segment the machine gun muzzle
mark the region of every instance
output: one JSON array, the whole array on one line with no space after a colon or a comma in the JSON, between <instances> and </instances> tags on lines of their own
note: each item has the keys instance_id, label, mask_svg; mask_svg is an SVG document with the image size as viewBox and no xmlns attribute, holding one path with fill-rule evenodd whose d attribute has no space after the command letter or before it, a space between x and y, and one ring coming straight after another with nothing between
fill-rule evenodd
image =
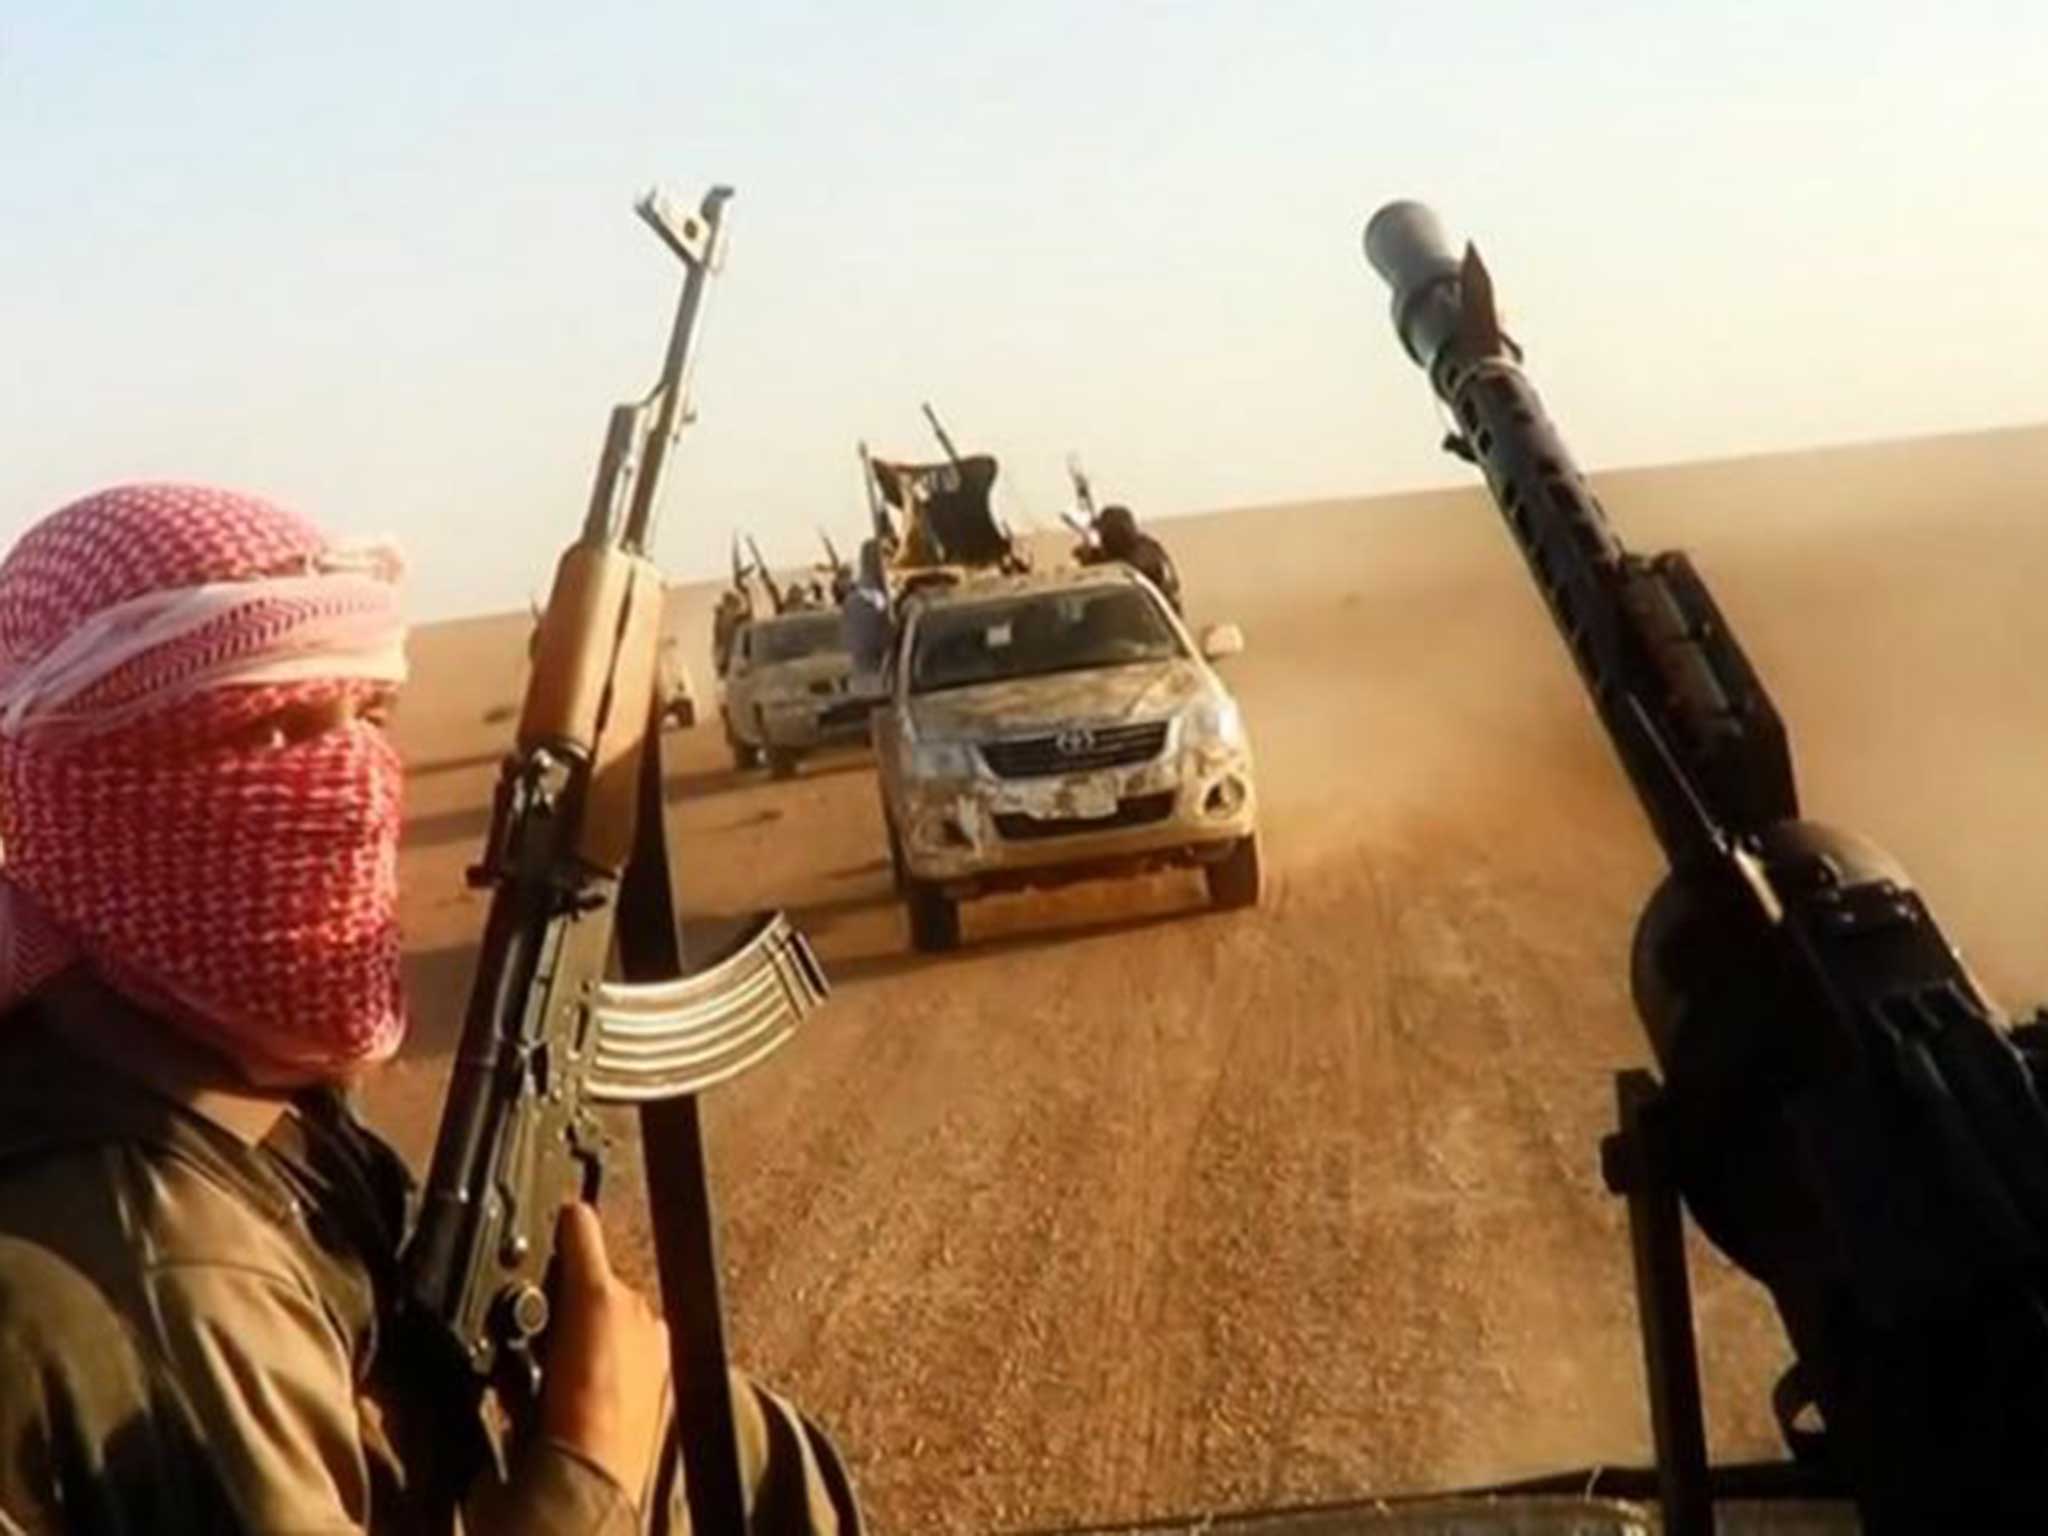
<instances>
[{"instance_id":1,"label":"machine gun muzzle","mask_svg":"<svg viewBox=\"0 0 2048 1536\"><path fill-rule=\"evenodd\" d=\"M1455 254L1435 213L1423 204L1403 199L1383 206L1367 223L1362 240L1367 259L1392 290L1392 315L1397 335L1411 358L1427 371L1442 393L1437 366L1447 345L1460 340L1470 355L1499 350L1515 355L1513 344L1500 334L1493 310L1491 284L1475 251L1468 246L1462 259Z\"/></svg>"}]
</instances>

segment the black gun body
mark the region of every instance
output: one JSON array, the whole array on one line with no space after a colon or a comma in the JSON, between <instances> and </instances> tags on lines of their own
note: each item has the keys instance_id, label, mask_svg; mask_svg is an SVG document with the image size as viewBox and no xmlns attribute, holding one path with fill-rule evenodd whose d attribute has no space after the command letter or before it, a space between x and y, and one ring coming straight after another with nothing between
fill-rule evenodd
<instances>
[{"instance_id":1,"label":"black gun body","mask_svg":"<svg viewBox=\"0 0 2048 1536\"><path fill-rule=\"evenodd\" d=\"M1686 1004L1675 1027L1637 997L1675 1099L1678 1174L1689 1208L1718 1244L1770 1287L1872 1531L1936 1529L1962 1513L2048 1520L2048 1320L2043 1273L2048 1254L2048 1119L2030 1067L1902 870L1863 840L1801 821L1784 725L1704 585L1683 555L1633 556L1617 537L1545 412L1495 314L1490 277L1473 250L1455 258L1426 209L1394 203L1367 227L1367 255L1393 288L1396 331L1456 420L1450 448L1480 465L1674 872L1671 887L1697 916L1661 954Z\"/></svg>"},{"instance_id":2,"label":"black gun body","mask_svg":"<svg viewBox=\"0 0 2048 1536\"><path fill-rule=\"evenodd\" d=\"M561 890L547 875L564 867L558 856L536 851L494 892L476 970L493 984L473 995L456 1055L448 1099L453 1114L440 1131L427 1181L413 1273L413 1299L440 1323L479 1379L497 1377L517 1394L538 1383L530 1346L547 1324L546 1282L559 1210L568 1199L596 1197L601 1180L603 1137L591 1109L581 1102L579 1059L589 1045L589 988L604 975L616 896L599 881L580 893ZM538 795L519 809L511 824L511 846L549 842L555 818ZM508 766L507 785L530 784L535 776Z\"/></svg>"},{"instance_id":3,"label":"black gun body","mask_svg":"<svg viewBox=\"0 0 2048 1536\"><path fill-rule=\"evenodd\" d=\"M1689 560L1674 552L1645 559L1626 550L1559 435L1496 318L1490 277L1474 252L1454 260L1434 229L1393 207L1368 232L1368 251L1394 286L1396 330L1457 422L1453 449L1482 467L1497 507L1526 560L1672 869L1737 926L1728 940L1770 984L1775 1009L1800 1022L1800 1037L1770 1041L1788 1071L1832 1073L1875 1100L1900 1087L1951 1146L1951 1193L2002 1261L2034 1262L2040 1245L2020 1237L2029 1219L2048 1220L2048 1175L2016 1152L2048 1129L2035 1112L1993 1142L2009 1148L1995 1177L1970 1135L1940 1132L1955 1110L1946 1092L1921 1093L1946 1070L1991 1086L2008 1107L2029 1102L2017 1056L1989 1026L1996 1015L1901 870L1863 843L1802 824L1786 731L1761 682ZM1807 1148L1847 1247L1887 1262L1859 1266L1852 1283L1879 1316L1897 1316L1908 1294L1935 1283L1925 1255L1948 1244L1957 1212L1930 1194L1925 1209L1874 1191L1874 1169L1896 1171L1899 1189L1928 1183L1879 1146L1833 1146L1846 1135L1880 1137L1890 1129L1860 1117L1853 1132L1808 1102ZM1870 1072L1887 1076L1886 1092L1871 1093ZM1954 1018L1974 1020L1978 1029L1944 1028Z\"/></svg>"},{"instance_id":4,"label":"black gun body","mask_svg":"<svg viewBox=\"0 0 2048 1536\"><path fill-rule=\"evenodd\" d=\"M1666 855L1676 867L1695 867L1725 852L1728 842L1798 814L1784 727L1760 681L1683 554L1644 560L1625 551L1544 410L1533 386L1504 358L1450 368L1448 403L1570 651Z\"/></svg>"}]
</instances>

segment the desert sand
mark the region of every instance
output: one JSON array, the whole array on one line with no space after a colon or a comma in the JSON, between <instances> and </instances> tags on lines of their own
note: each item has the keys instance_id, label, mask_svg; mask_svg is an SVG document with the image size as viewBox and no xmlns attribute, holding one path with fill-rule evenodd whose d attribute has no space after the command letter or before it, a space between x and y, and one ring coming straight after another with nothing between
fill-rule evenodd
<instances>
[{"instance_id":1,"label":"desert sand","mask_svg":"<svg viewBox=\"0 0 2048 1536\"><path fill-rule=\"evenodd\" d=\"M1159 527L1182 566L1193 620L1238 622L1249 650L1224 668L1243 700L1259 763L1270 887L1261 911L1212 916L1192 875L974 904L958 955L915 957L890 889L872 771L858 754L814 762L791 784L729 772L715 727L670 734L671 830L690 924L782 905L814 936L838 990L786 1051L709 1100L734 1351L836 1432L878 1531L1011 1531L1439 1488L1648 1453L1623 1211L1596 1171L1617 1068L1648 1063L1624 990L1628 935L1660 866L1508 539L1478 489L1180 518ZM1863 830L1902 858L1979 975L2013 1009L2047 996L2048 800L2038 790L2048 736L2047 429L2030 429L1594 477L1631 546L1692 550L1787 716L1808 814ZM404 878L414 1042L375 1087L371 1111L417 1159L427 1150L484 907L461 883L524 678L524 616L426 629L397 727L412 771ZM1766 1396L1784 1352L1761 1294L1702 1247L1695 1273L1714 1448L1731 1457L1775 1454ZM630 1137L606 1201L617 1250L644 1277L648 1254ZM679 591L674 621L705 687L710 588Z\"/></svg>"}]
</instances>

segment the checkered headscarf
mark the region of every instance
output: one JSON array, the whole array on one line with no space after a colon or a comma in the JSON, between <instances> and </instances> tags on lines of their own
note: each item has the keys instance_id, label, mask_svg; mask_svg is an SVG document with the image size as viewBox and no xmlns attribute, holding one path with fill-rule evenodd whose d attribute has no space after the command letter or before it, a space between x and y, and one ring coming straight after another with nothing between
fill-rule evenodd
<instances>
[{"instance_id":1,"label":"checkered headscarf","mask_svg":"<svg viewBox=\"0 0 2048 1536\"><path fill-rule=\"evenodd\" d=\"M269 733L270 721L391 690L405 675L394 554L337 550L300 517L249 496L201 487L138 484L106 490L64 507L29 530L0 565L0 1009L81 959L115 987L234 1060L253 1081L282 1084L317 1079L392 1053L403 1032L395 912L402 765L380 730L360 720L287 743Z\"/></svg>"}]
</instances>

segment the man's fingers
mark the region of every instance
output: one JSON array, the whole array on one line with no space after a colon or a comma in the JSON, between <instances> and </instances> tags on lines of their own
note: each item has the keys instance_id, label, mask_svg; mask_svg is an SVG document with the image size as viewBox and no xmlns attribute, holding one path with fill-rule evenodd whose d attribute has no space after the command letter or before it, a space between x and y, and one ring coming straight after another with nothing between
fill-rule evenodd
<instances>
[{"instance_id":1,"label":"man's fingers","mask_svg":"<svg viewBox=\"0 0 2048 1536\"><path fill-rule=\"evenodd\" d=\"M564 1290L594 1296L608 1290L611 1276L601 1222L595 1209L587 1203L577 1202L564 1205L558 1223L557 1248L560 1264L559 1280Z\"/></svg>"},{"instance_id":2,"label":"man's fingers","mask_svg":"<svg viewBox=\"0 0 2048 1536\"><path fill-rule=\"evenodd\" d=\"M661 1447L668 1374L668 1331L647 1296L612 1273L597 1212L586 1203L565 1204L557 1220L557 1282L559 1310L541 1406L543 1431L583 1453L634 1496L644 1488Z\"/></svg>"}]
</instances>

